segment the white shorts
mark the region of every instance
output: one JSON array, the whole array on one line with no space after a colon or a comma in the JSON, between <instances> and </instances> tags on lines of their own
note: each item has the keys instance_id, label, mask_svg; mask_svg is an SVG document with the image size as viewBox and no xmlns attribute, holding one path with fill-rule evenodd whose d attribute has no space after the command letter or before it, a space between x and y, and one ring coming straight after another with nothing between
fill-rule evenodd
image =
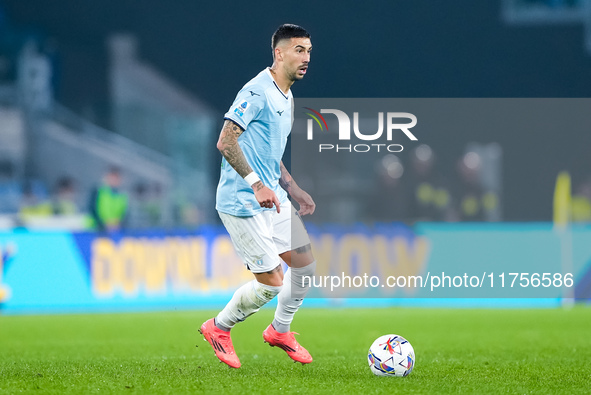
<instances>
[{"instance_id":1,"label":"white shorts","mask_svg":"<svg viewBox=\"0 0 591 395\"><path fill-rule=\"evenodd\" d=\"M289 201L281 205L281 212L279 213L275 210L266 210L250 217L240 217L218 212L221 219L230 236L237 253L249 270L255 273L264 273L275 269L281 262L279 254L304 246L310 243L309 237L301 219Z\"/></svg>"}]
</instances>

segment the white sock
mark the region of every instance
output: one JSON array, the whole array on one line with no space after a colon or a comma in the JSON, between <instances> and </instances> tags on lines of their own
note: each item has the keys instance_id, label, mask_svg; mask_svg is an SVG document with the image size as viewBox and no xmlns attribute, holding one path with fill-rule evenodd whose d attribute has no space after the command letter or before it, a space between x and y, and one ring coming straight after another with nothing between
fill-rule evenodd
<instances>
[{"instance_id":1,"label":"white sock","mask_svg":"<svg viewBox=\"0 0 591 395\"><path fill-rule=\"evenodd\" d=\"M310 264L301 268L289 268L284 275L283 288L278 296L278 304L272 324L276 331L282 333L290 332L290 325L293 320L295 314L301 305L310 287L311 279L315 271L316 263L315 261ZM307 276L311 277L304 282L303 278Z\"/></svg>"},{"instance_id":2,"label":"white sock","mask_svg":"<svg viewBox=\"0 0 591 395\"><path fill-rule=\"evenodd\" d=\"M271 286L260 283L253 279L252 281L240 287L234 294L230 301L218 315L215 320L217 327L223 330L230 330L236 323L244 321L247 317L255 313L264 305L273 299L281 290L282 286Z\"/></svg>"}]
</instances>

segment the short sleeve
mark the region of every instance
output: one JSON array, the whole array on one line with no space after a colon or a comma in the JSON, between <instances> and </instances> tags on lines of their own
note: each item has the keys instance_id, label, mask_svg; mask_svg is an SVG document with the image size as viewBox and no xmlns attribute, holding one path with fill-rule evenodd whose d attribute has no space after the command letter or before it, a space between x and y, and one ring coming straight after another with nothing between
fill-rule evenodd
<instances>
[{"instance_id":1,"label":"short sleeve","mask_svg":"<svg viewBox=\"0 0 591 395\"><path fill-rule=\"evenodd\" d=\"M244 87L237 95L235 100L229 110L224 116L225 119L231 120L237 124L245 130L250 123L257 118L265 104L265 99L264 92L256 87Z\"/></svg>"}]
</instances>

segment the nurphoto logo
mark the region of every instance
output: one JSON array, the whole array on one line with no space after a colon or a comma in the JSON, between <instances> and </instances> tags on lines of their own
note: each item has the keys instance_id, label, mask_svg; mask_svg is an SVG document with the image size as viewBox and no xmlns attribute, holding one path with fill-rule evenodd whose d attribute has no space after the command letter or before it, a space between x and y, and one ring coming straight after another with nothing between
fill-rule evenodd
<instances>
[{"instance_id":1,"label":"nurphoto logo","mask_svg":"<svg viewBox=\"0 0 591 395\"><path fill-rule=\"evenodd\" d=\"M343 111L336 109L321 109L318 111L308 107L303 108L311 112L305 113L312 118L307 120L307 140L314 140L314 123L317 124L321 132L329 130L326 120L322 114L332 114L337 117L338 127L338 141L352 141L352 136L351 129L356 139L364 141L375 141L381 138L386 130L386 141L391 142L396 135L401 132L409 139L413 141L418 141L417 137L409 130L417 124L417 118L414 114L405 112L387 112L385 116L383 112L378 112L378 129L374 132L361 132L359 125L359 112L353 112L353 128L351 128L351 122L350 117ZM342 152L365 152L376 151L401 152L404 147L400 144L387 144L383 143L361 144L328 144L324 143L319 145L319 152L329 151ZM404 119L411 121L402 123L399 122Z\"/></svg>"}]
</instances>

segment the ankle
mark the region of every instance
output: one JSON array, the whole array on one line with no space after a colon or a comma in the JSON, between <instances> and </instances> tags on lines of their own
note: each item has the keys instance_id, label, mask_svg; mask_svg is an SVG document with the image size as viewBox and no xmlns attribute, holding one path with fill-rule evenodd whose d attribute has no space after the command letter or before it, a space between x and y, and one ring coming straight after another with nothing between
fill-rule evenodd
<instances>
[{"instance_id":1,"label":"ankle","mask_svg":"<svg viewBox=\"0 0 591 395\"><path fill-rule=\"evenodd\" d=\"M288 333L290 330L290 324L283 324L279 323L275 318L271 324L275 330L276 331L279 333Z\"/></svg>"},{"instance_id":2,"label":"ankle","mask_svg":"<svg viewBox=\"0 0 591 395\"><path fill-rule=\"evenodd\" d=\"M214 323L217 328L225 332L228 332L228 334L231 330L231 328L229 328L219 323L218 324L217 318L214 318Z\"/></svg>"}]
</instances>

